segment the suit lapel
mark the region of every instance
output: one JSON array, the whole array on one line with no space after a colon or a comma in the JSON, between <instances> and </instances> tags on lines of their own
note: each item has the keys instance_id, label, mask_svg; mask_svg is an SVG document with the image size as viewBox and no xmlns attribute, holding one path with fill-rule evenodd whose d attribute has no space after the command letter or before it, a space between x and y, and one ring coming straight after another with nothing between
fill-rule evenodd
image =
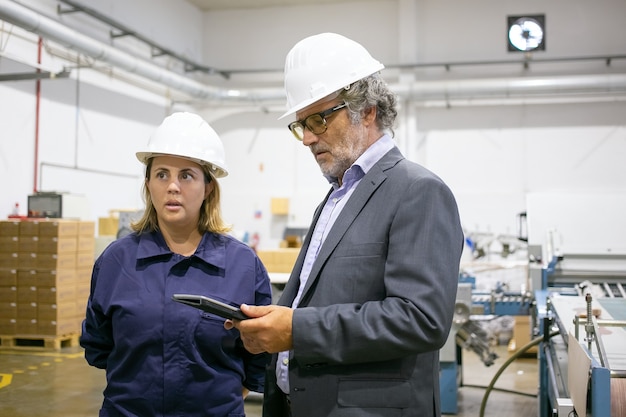
<instances>
[{"instance_id":1,"label":"suit lapel","mask_svg":"<svg viewBox=\"0 0 626 417\"><path fill-rule=\"evenodd\" d=\"M311 290L318 278L320 272L327 260L341 240L346 232L377 188L384 182L387 177L385 171L395 165L403 157L397 148L393 148L378 162L369 171L362 179L336 220L320 249L319 253L313 265L302 296L298 306L307 306L309 299ZM300 268L298 268L298 277L306 250L307 249L303 248L298 259ZM321 212L322 204L318 209L315 219L315 225ZM329 194L324 201L328 200ZM307 241L310 236L311 232L307 237ZM292 300L296 297L294 293Z\"/></svg>"},{"instance_id":2,"label":"suit lapel","mask_svg":"<svg viewBox=\"0 0 626 417\"><path fill-rule=\"evenodd\" d=\"M291 306L298 292L300 284L300 275L304 262L305 257L310 243L314 228L321 214L323 208L326 202L332 193L333 189L331 188L322 202L316 209L311 224L309 231L308 231L293 268L288 281L278 302L279 305Z\"/></svg>"}]
</instances>

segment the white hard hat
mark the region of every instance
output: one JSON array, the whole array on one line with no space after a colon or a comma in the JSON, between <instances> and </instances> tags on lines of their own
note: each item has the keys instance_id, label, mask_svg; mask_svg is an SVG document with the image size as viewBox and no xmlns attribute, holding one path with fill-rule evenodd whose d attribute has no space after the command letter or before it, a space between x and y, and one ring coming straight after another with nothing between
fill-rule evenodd
<instances>
[{"instance_id":1,"label":"white hard hat","mask_svg":"<svg viewBox=\"0 0 626 417\"><path fill-rule=\"evenodd\" d=\"M225 159L224 147L219 137L212 127L203 119L199 115L187 112L177 112L165 118L149 139L146 150L135 153L138 160L146 164L150 158L159 155L171 155L186 158L198 163L209 167L213 176L217 178L224 177L228 174Z\"/></svg>"},{"instance_id":2,"label":"white hard hat","mask_svg":"<svg viewBox=\"0 0 626 417\"><path fill-rule=\"evenodd\" d=\"M363 46L356 42L341 35L333 33L323 33L308 37L300 41L291 49L286 58L284 74L284 82L287 98L287 105L288 111L278 119L281 119L298 111L329 95L334 92L383 69L384 65L373 58Z\"/></svg>"}]
</instances>

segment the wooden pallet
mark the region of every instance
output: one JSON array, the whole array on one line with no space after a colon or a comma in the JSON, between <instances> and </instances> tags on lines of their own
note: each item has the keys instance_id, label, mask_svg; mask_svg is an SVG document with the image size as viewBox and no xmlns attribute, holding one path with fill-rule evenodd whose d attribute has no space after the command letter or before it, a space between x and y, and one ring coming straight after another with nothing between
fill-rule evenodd
<instances>
[{"instance_id":1,"label":"wooden pallet","mask_svg":"<svg viewBox=\"0 0 626 417\"><path fill-rule=\"evenodd\" d=\"M36 350L41 351L48 351L52 350L57 351L63 348L79 346L79 338L80 334L76 333L58 336L34 335L0 335L0 349Z\"/></svg>"}]
</instances>

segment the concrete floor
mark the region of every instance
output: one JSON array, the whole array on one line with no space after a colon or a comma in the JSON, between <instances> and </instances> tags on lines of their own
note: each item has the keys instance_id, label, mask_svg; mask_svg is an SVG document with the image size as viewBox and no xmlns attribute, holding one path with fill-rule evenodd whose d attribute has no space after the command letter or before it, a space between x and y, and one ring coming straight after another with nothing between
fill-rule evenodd
<instances>
[{"instance_id":1,"label":"concrete floor","mask_svg":"<svg viewBox=\"0 0 626 417\"><path fill-rule=\"evenodd\" d=\"M0 417L96 417L102 400L102 392L105 382L104 372L86 365L81 347L72 346L53 351L0 348ZM491 391L485 409L484 417L505 415L510 417L539 415L536 396L538 388L538 370L536 358L529 357L517 359L502 374L495 385L496 390ZM509 355L505 346L499 346L495 349L500 358L490 367L485 367L473 352L463 351L463 385L458 389L458 417L478 417L486 387ZM261 417L261 395L253 394L246 401L246 412L248 417ZM530 395L520 395L519 392Z\"/></svg>"}]
</instances>

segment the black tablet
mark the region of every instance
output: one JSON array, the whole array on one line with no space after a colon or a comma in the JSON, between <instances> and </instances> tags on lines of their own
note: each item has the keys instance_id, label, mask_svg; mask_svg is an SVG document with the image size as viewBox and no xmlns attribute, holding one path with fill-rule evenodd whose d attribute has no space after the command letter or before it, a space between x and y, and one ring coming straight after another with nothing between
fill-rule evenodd
<instances>
[{"instance_id":1,"label":"black tablet","mask_svg":"<svg viewBox=\"0 0 626 417\"><path fill-rule=\"evenodd\" d=\"M238 308L219 301L202 295L180 294L174 294L172 297L173 300L202 310L212 314L214 314L226 319L231 319L244 320L249 318Z\"/></svg>"}]
</instances>

